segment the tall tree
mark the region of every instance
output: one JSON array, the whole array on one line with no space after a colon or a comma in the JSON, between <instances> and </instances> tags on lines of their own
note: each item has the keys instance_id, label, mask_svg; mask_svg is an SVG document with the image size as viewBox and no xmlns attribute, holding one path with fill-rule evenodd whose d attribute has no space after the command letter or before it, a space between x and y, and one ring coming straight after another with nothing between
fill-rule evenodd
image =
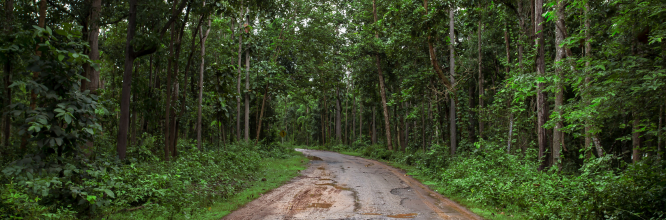
<instances>
[{"instance_id":1,"label":"tall tree","mask_svg":"<svg viewBox=\"0 0 666 220\"><path fill-rule=\"evenodd\" d=\"M245 141L249 141L250 129L249 123L250 107L249 88L250 90L249 83L250 79L249 75L250 67L250 51L248 47L246 50L246 57L245 59L246 63L245 65L246 69L245 92L245 114L244 139ZM249 24L250 20L249 9L249 5L247 8L246 17L245 30L248 35L249 33Z\"/></svg>"},{"instance_id":2,"label":"tall tree","mask_svg":"<svg viewBox=\"0 0 666 220\"><path fill-rule=\"evenodd\" d=\"M561 117L562 113L563 98L563 85L562 83L564 75L561 62L566 53L562 44L565 38L564 21L565 17L564 12L564 0L560 0L555 4L556 9L555 30L555 46L556 50L554 63L556 75L557 75L555 85L555 101L554 105L555 121L555 127L553 131L552 155L553 165L557 166L561 169L560 153L563 141L563 133L561 130L563 126Z\"/></svg>"},{"instance_id":3,"label":"tall tree","mask_svg":"<svg viewBox=\"0 0 666 220\"><path fill-rule=\"evenodd\" d=\"M127 138L129 126L131 89L133 64L136 58L154 53L157 49L158 45L152 45L144 48L144 49L136 51L132 42L135 36L136 32L137 4L137 0L129 0L129 15L127 21L127 32L125 46L125 53L124 70L122 84L122 88L120 104L120 117L117 140L117 145L116 150L120 159L124 160L126 156L127 142ZM172 16L159 31L159 39L162 38L172 23L182 11L187 1L183 0L178 7L176 16Z\"/></svg>"},{"instance_id":4,"label":"tall tree","mask_svg":"<svg viewBox=\"0 0 666 220\"><path fill-rule=\"evenodd\" d=\"M12 59L7 59L3 64L3 69L5 73L5 77L4 81L5 85L5 99L3 104L4 108L12 104L12 89L9 87L12 83ZM7 33L11 33L13 29L14 21L14 0L5 0L5 17L4 28ZM12 117L8 114L2 114L3 121L1 120L0 126L3 133L2 135L4 140L2 141L5 146L9 147L9 142L11 127L11 123ZM9 56L13 56L10 53Z\"/></svg>"},{"instance_id":5,"label":"tall tree","mask_svg":"<svg viewBox=\"0 0 666 220\"><path fill-rule=\"evenodd\" d=\"M547 163L544 158L547 145L546 130L544 126L547 120L548 112L547 114L546 103L545 83L540 81L537 85L537 130L539 151L538 152L538 159L542 162L538 169L539 170L543 170ZM545 76L545 55L543 31L543 0L535 0L534 5L535 9L534 10L535 17L534 22L534 33L536 33L536 38L535 42L537 45L537 49L536 64L537 74L541 76Z\"/></svg>"},{"instance_id":6,"label":"tall tree","mask_svg":"<svg viewBox=\"0 0 666 220\"><path fill-rule=\"evenodd\" d=\"M450 93L449 125L450 133L450 151L451 155L455 155L457 147L456 132L456 105L455 90L452 90ZM449 9L449 34L450 42L449 46L450 56L450 81L451 85L455 85L455 57L454 44L455 40L454 25L454 6L452 5Z\"/></svg>"},{"instance_id":7,"label":"tall tree","mask_svg":"<svg viewBox=\"0 0 666 220\"><path fill-rule=\"evenodd\" d=\"M199 28L201 51L201 58L200 69L198 89L199 89L198 96L198 101L197 124L197 146L200 151L202 148L202 106L203 86L203 82L205 67L205 52L206 54L205 45L206 41L212 28L211 24L211 20L212 19L208 18L208 26L206 32L204 33L201 26ZM205 0L204 2L204 8L205 6Z\"/></svg>"},{"instance_id":8,"label":"tall tree","mask_svg":"<svg viewBox=\"0 0 666 220\"><path fill-rule=\"evenodd\" d=\"M478 100L479 114L480 114L484 107L484 77L482 65L482 50L481 37L483 28L482 25L481 16L479 16L477 35L478 37L478 73L478 83L479 95ZM484 125L483 120L482 121L480 116L478 121L479 131L479 138L483 138ZM472 107L471 105L470 108Z\"/></svg>"},{"instance_id":9,"label":"tall tree","mask_svg":"<svg viewBox=\"0 0 666 220\"><path fill-rule=\"evenodd\" d=\"M375 54L377 70L378 70L379 82L383 113L384 117L385 127L384 129L386 134L387 144L389 150L393 150L390 127L389 114L388 110L387 103L385 88L384 76L382 72L381 63L381 59L378 53ZM376 7L375 0L373 0L373 11L374 23L377 24L377 11ZM377 31L375 31L375 39L379 40L379 36ZM374 107L373 110L374 112Z\"/></svg>"}]
</instances>

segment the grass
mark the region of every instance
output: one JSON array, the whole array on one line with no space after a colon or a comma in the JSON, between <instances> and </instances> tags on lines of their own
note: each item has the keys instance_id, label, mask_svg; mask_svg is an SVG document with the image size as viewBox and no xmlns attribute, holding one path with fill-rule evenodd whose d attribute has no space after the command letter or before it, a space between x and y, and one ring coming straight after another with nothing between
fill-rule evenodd
<instances>
[{"instance_id":1,"label":"grass","mask_svg":"<svg viewBox=\"0 0 666 220\"><path fill-rule=\"evenodd\" d=\"M306 169L309 160L301 153L294 151L291 158L283 159L277 159L271 158L261 161L261 169L257 174L258 180L251 183L249 187L244 189L233 196L215 201L209 207L190 207L193 209L199 209L191 215L163 216L155 216L155 211L139 210L133 212L113 215L110 219L207 219L220 219L266 193L281 186L293 178L299 175L299 171Z\"/></svg>"}]
</instances>

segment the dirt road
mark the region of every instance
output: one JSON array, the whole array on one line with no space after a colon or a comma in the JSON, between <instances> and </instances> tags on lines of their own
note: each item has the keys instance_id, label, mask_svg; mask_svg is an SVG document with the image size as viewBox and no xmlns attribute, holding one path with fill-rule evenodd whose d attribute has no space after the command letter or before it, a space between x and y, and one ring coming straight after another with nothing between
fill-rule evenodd
<instances>
[{"instance_id":1,"label":"dirt road","mask_svg":"<svg viewBox=\"0 0 666 220\"><path fill-rule=\"evenodd\" d=\"M385 165L379 162L332 152L297 149L311 158L310 167L303 171L301 176L294 179L288 183L264 195L224 218L231 220L264 219L360 219L482 219L466 209L434 192L399 170Z\"/></svg>"}]
</instances>

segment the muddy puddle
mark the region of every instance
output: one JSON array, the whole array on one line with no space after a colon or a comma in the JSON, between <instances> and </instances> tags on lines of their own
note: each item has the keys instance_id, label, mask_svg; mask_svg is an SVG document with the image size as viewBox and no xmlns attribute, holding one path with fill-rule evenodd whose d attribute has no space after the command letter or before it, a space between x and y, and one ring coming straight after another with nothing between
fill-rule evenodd
<instances>
[{"instance_id":1,"label":"muddy puddle","mask_svg":"<svg viewBox=\"0 0 666 220\"><path fill-rule=\"evenodd\" d=\"M416 213L410 213L406 214L399 214L391 215L387 215L387 217L396 218L413 218L417 217L418 214Z\"/></svg>"}]
</instances>

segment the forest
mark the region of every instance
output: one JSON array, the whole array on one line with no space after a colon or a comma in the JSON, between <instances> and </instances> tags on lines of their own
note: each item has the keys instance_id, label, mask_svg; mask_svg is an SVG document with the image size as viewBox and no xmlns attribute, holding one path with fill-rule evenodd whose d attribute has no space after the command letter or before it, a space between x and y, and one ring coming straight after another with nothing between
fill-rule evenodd
<instances>
[{"instance_id":1,"label":"forest","mask_svg":"<svg viewBox=\"0 0 666 220\"><path fill-rule=\"evenodd\" d=\"M145 219L218 219L242 204L215 215L207 213L225 201L233 201L248 190L269 173L280 173L281 184L305 169L307 159L294 148L327 150L383 161L402 168L441 193L488 219L666 219L666 165L664 161L666 86L666 6L665 0L326 0L2 0L0 29L0 219L122 219L132 212Z\"/></svg>"}]
</instances>

